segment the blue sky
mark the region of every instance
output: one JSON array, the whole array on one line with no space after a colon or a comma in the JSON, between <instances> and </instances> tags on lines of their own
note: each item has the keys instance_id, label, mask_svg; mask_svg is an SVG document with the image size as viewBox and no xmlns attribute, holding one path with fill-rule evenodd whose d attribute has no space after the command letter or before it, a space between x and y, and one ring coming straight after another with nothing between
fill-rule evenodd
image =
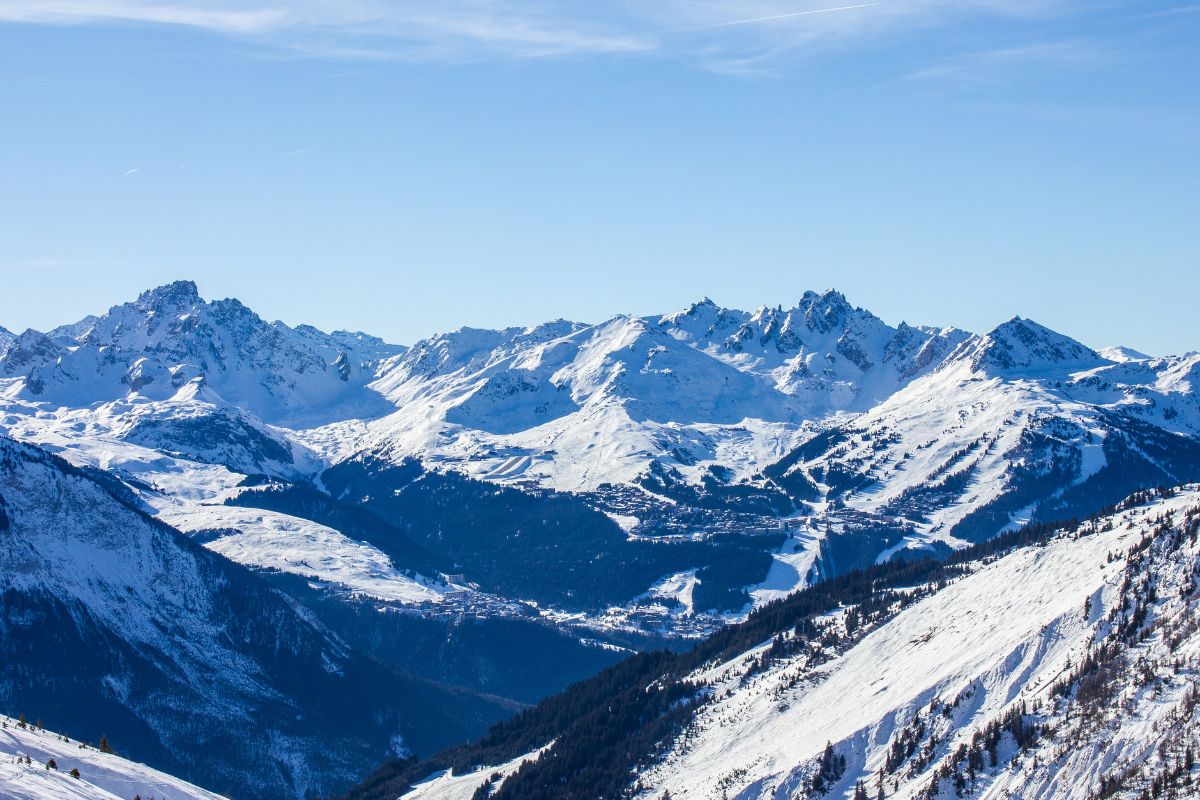
<instances>
[{"instance_id":1,"label":"blue sky","mask_svg":"<svg viewBox=\"0 0 1200 800\"><path fill-rule=\"evenodd\" d=\"M269 318L370 331L402 343L460 325L492 326L672 311L706 295L729 306L792 305L806 289L834 286L887 320L986 329L1018 313L1096 345L1122 343L1157 354L1200 349L1200 47L1200 4L1050 0L892 0L869 4L792 0L613 2L305 0L0 0L0 326L45 328L102 310L158 282L193 277L207 297L236 296Z\"/></svg>"}]
</instances>

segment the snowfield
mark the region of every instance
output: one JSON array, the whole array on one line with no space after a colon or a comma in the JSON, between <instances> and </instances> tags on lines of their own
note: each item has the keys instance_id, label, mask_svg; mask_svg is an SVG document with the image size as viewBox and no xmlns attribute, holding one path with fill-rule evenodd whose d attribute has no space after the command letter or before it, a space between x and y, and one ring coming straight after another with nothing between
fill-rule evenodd
<instances>
[{"instance_id":1,"label":"snowfield","mask_svg":"<svg viewBox=\"0 0 1200 800\"><path fill-rule=\"evenodd\" d=\"M103 753L91 746L67 739L59 734L30 725L18 726L18 720L0 714L0 798L7 800L130 800L136 796L166 800L223 800L222 796L207 791L186 782L110 753ZM46 768L50 759L56 763L55 769ZM70 776L71 770L78 770L79 778ZM32 763L23 763L26 757Z\"/></svg>"},{"instance_id":2,"label":"snowfield","mask_svg":"<svg viewBox=\"0 0 1200 800\"><path fill-rule=\"evenodd\" d=\"M329 527L283 513L234 506L190 504L170 507L158 516L183 531L234 531L204 543L207 548L241 564L308 577L359 594L382 600L407 604L437 603L442 600L448 587L400 573L386 555L371 545L354 540Z\"/></svg>"},{"instance_id":3,"label":"snowfield","mask_svg":"<svg viewBox=\"0 0 1200 800\"><path fill-rule=\"evenodd\" d=\"M461 775L455 775L451 769L433 776L414 787L412 791L404 795L404 800L473 800L476 790L485 782L489 782L493 791L497 791L503 784L504 779L514 773L526 762L536 762L544 748L520 756L498 766L479 770Z\"/></svg>"}]
</instances>

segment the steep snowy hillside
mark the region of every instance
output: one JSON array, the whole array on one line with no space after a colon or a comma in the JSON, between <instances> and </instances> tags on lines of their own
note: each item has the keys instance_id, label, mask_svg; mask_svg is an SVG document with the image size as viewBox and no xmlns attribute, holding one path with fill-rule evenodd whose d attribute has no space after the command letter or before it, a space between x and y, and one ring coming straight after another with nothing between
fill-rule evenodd
<instances>
[{"instance_id":1,"label":"steep snowy hillside","mask_svg":"<svg viewBox=\"0 0 1200 800\"><path fill-rule=\"evenodd\" d=\"M11 713L27 709L77 739L107 734L117 749L185 778L230 794L280 798L335 791L383 753L425 750L464 738L511 711L511 707L409 677L355 653L291 598L138 510L132 490L102 472L87 474L44 452L0 437L0 648L6 655L0 678L0 707Z\"/></svg>"},{"instance_id":2,"label":"steep snowy hillside","mask_svg":"<svg viewBox=\"0 0 1200 800\"><path fill-rule=\"evenodd\" d=\"M222 800L220 796L143 765L48 730L35 724L0 715L0 798L7 800L128 800L135 797L181 800Z\"/></svg>"},{"instance_id":3,"label":"steep snowy hillside","mask_svg":"<svg viewBox=\"0 0 1200 800\"><path fill-rule=\"evenodd\" d=\"M661 788L680 798L713 798L717 786L743 797L771 797L782 788L790 797L810 795L815 771L828 741L838 755L838 777L829 779L831 795L849 794L860 780L877 797L881 782L886 797L947 796L964 786L980 797L1093 797L1106 779L1120 781L1134 797L1157 771L1171 772L1187 747L1199 744L1200 636L1196 636L1199 494L1193 491L1179 498L1117 514L1040 548L1030 548L984 566L866 633L845 651L760 661L764 651L749 654L696 674L713 691L715 700L696 715L668 755L642 776L643 797L657 797ZM828 620L835 631L847 629L845 614Z\"/></svg>"},{"instance_id":4,"label":"steep snowy hillside","mask_svg":"<svg viewBox=\"0 0 1200 800\"><path fill-rule=\"evenodd\" d=\"M634 658L495 729L474 747L447 752L425 764L390 764L349 795L355 798L405 797L418 798L659 798L974 797L1070 798L1194 796L1185 790L1198 777L1193 755L1200 742L1200 488L1137 496L1106 516L1062 530L1033 529L972 549L946 564L889 565L831 581L765 608L743 624L727 628L689 654Z\"/></svg>"}]
</instances>

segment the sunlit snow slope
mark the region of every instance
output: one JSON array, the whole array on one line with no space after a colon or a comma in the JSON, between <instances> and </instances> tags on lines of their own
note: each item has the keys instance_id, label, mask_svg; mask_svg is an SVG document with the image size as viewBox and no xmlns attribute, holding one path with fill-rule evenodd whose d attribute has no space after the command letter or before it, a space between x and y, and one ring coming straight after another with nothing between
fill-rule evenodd
<instances>
[{"instance_id":1,"label":"sunlit snow slope","mask_svg":"<svg viewBox=\"0 0 1200 800\"><path fill-rule=\"evenodd\" d=\"M130 800L136 796L169 800L222 800L220 796L115 754L101 752L94 747L48 730L0 715L0 798L7 800ZM77 778L71 774L73 769L79 773Z\"/></svg>"}]
</instances>

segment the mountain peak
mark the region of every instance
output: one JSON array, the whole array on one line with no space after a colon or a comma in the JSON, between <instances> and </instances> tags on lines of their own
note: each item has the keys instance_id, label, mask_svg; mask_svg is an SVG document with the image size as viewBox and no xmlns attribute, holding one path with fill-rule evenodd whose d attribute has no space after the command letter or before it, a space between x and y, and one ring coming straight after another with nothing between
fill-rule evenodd
<instances>
[{"instance_id":1,"label":"mountain peak","mask_svg":"<svg viewBox=\"0 0 1200 800\"><path fill-rule=\"evenodd\" d=\"M62 353L62 349L47 335L33 329L28 329L22 333L9 339L0 338L0 354L3 358L3 362L0 366L0 375L13 375L24 374L37 365L55 361Z\"/></svg>"},{"instance_id":2,"label":"mountain peak","mask_svg":"<svg viewBox=\"0 0 1200 800\"><path fill-rule=\"evenodd\" d=\"M809 330L827 333L846 324L855 309L840 291L830 288L821 293L806 291L797 307L804 317L805 323Z\"/></svg>"},{"instance_id":3,"label":"mountain peak","mask_svg":"<svg viewBox=\"0 0 1200 800\"><path fill-rule=\"evenodd\" d=\"M1094 368L1109 362L1097 352L1077 341L1031 320L1015 316L977 340L970 352L970 359L973 369L1009 373L1017 371L1077 370Z\"/></svg>"},{"instance_id":4,"label":"mountain peak","mask_svg":"<svg viewBox=\"0 0 1200 800\"><path fill-rule=\"evenodd\" d=\"M1123 346L1112 346L1103 348L1098 351L1101 356L1111 361L1118 362L1141 361L1151 360L1152 356L1129 347Z\"/></svg>"},{"instance_id":5,"label":"mountain peak","mask_svg":"<svg viewBox=\"0 0 1200 800\"><path fill-rule=\"evenodd\" d=\"M138 297L135 304L138 308L146 310L158 310L166 308L173 308L190 307L203 303L195 282L190 280L179 280L142 292Z\"/></svg>"},{"instance_id":6,"label":"mountain peak","mask_svg":"<svg viewBox=\"0 0 1200 800\"><path fill-rule=\"evenodd\" d=\"M844 304L849 304L843 292L831 287L830 287L821 292L810 290L805 291L802 297L802 301L819 301L823 303Z\"/></svg>"}]
</instances>

